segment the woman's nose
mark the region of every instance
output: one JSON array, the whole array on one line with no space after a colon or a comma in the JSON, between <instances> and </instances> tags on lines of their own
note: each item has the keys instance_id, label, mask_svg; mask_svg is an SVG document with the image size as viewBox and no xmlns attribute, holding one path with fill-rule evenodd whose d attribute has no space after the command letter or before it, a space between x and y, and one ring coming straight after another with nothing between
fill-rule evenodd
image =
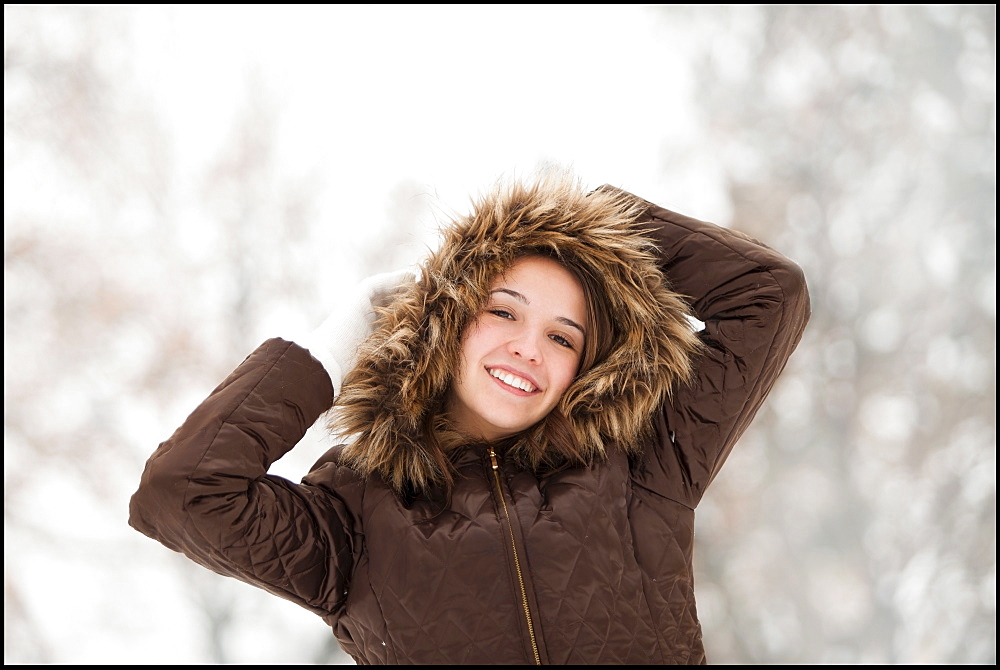
<instances>
[{"instance_id":1,"label":"woman's nose","mask_svg":"<svg viewBox=\"0 0 1000 670\"><path fill-rule=\"evenodd\" d=\"M522 358L531 362L540 362L541 358L541 348L538 342L538 335L530 332L522 332L509 341L509 348L513 356Z\"/></svg>"}]
</instances>

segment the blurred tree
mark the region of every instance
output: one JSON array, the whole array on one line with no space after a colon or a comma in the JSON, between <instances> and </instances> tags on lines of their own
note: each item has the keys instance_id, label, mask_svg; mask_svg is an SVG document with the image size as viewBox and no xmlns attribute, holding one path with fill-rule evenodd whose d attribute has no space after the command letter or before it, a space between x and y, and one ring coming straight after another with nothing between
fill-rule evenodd
<instances>
[{"instance_id":1,"label":"blurred tree","mask_svg":"<svg viewBox=\"0 0 1000 670\"><path fill-rule=\"evenodd\" d=\"M91 12L68 9L53 22L41 22L35 8L5 8L5 193L43 193L38 200L5 198L5 400L5 559L5 622L5 652L16 658L58 662L60 652L46 630L46 615L22 589L27 582L21 572L31 560L18 560L8 547L53 549L63 539L35 522L47 492L42 478L71 478L77 489L110 512L109 479L122 475L107 465L125 460L128 423L117 420L130 400L121 393L122 384L150 391L149 380L168 388L172 377L156 375L133 363L149 352L151 344L136 317L143 312L144 288L128 250L138 236L153 230L151 218L133 220L119 214L138 200L155 205L143 213L154 216L168 185L163 169L162 138L152 119L117 90L122 63L107 57L121 38L119 22L102 23ZM99 563L112 548L102 548L89 559ZM107 333L132 346L111 347Z\"/></svg>"},{"instance_id":2,"label":"blurred tree","mask_svg":"<svg viewBox=\"0 0 1000 670\"><path fill-rule=\"evenodd\" d=\"M803 344L700 511L699 586L710 661L725 663L995 663L995 5L872 5L860 6L762 5L658 10L666 20L691 20L693 34L710 36L698 46L697 84L706 154L716 157L729 185L734 227L757 236L801 263L809 280L815 312Z\"/></svg>"},{"instance_id":3,"label":"blurred tree","mask_svg":"<svg viewBox=\"0 0 1000 670\"><path fill-rule=\"evenodd\" d=\"M297 310L316 318L320 256L314 252L313 182L282 183L274 168L274 142L279 113L257 79L248 78L249 98L214 166L202 167L205 175L181 175L168 148L174 140L158 122L158 112L142 91L129 58L133 8L5 7L5 190L40 194L5 202L5 657L20 662L86 662L85 644L100 644L91 628L70 636L61 634L77 603L108 628L142 625L126 615L145 599L116 568L122 556L166 551L125 527L127 500L154 445L258 342L257 325L271 313ZM260 661L313 662L318 650L326 650L325 662L350 661L342 652L326 647L330 631L315 615L301 611L314 626L312 643L278 632L299 623L277 605L261 609L253 587L214 577L186 559L170 556L171 573L161 573L141 589L173 593L182 610L159 615L203 622L194 638L162 651L156 662L197 660L200 648L212 662ZM72 603L69 611L45 612L38 592L38 557L57 556L74 566L48 581L47 587ZM257 638L255 651L244 636L246 610L253 610L257 626L270 621L271 636ZM80 602L73 574L101 583L96 601ZM184 190L190 182L203 184L201 204ZM112 528L104 538L93 536L94 528ZM58 548L72 541L72 554Z\"/></svg>"}]
</instances>

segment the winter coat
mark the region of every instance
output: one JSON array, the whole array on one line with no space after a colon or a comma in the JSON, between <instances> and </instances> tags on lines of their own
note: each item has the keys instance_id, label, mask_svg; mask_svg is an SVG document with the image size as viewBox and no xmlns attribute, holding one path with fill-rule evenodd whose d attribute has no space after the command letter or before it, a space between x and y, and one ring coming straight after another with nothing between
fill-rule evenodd
<instances>
[{"instance_id":1,"label":"winter coat","mask_svg":"<svg viewBox=\"0 0 1000 670\"><path fill-rule=\"evenodd\" d=\"M270 338L249 355L151 456L130 506L131 526L218 573L245 581L307 608L328 622L341 645L359 664L702 664L706 659L696 607L693 568L694 510L798 344L809 316L809 298L801 269L777 252L740 233L675 213L608 185L588 194L543 187L502 191L479 202L472 215L454 224L415 282L387 307L334 406L335 423L353 442L331 449L298 484L267 473L269 466L296 445L334 400L330 376L308 350L290 341ZM451 486L421 432L450 384L461 334L488 294L490 278L520 254L545 247L597 272L606 287L615 333L613 351L577 378L556 410L568 419L583 454L581 463L550 457L544 425L528 430L522 439L493 444L466 443L448 446ZM681 307L705 325L695 334Z\"/></svg>"}]
</instances>

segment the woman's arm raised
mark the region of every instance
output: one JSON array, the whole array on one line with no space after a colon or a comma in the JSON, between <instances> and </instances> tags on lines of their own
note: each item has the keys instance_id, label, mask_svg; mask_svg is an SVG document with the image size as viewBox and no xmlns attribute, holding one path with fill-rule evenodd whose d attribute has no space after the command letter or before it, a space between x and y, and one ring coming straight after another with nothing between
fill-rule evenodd
<instances>
[{"instance_id":1,"label":"woman's arm raised","mask_svg":"<svg viewBox=\"0 0 1000 670\"><path fill-rule=\"evenodd\" d=\"M694 360L694 377L690 383L679 387L656 421L659 446L641 474L653 490L669 489L669 496L694 508L765 399L800 340L810 315L810 303L804 273L797 264L760 242L744 234L667 210L650 202L645 216L640 219L660 250L663 270L673 290L687 297L696 318L705 324L700 336L706 347Z\"/></svg>"},{"instance_id":2,"label":"woman's arm raised","mask_svg":"<svg viewBox=\"0 0 1000 670\"><path fill-rule=\"evenodd\" d=\"M138 490L131 498L129 522L135 529L216 572L248 582L325 616L338 606L351 565L356 532L345 502L329 491L321 491L266 474L270 465L297 444L320 414L330 407L333 393L329 375L305 349L277 338L264 342L237 367L148 459Z\"/></svg>"}]
</instances>

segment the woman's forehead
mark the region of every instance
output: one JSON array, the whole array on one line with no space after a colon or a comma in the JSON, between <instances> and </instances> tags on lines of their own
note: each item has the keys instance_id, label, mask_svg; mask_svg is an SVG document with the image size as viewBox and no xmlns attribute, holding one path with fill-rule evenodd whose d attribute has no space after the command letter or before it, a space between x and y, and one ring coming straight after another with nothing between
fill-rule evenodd
<instances>
[{"instance_id":1,"label":"woman's forehead","mask_svg":"<svg viewBox=\"0 0 1000 670\"><path fill-rule=\"evenodd\" d=\"M561 316L576 320L585 319L587 312L586 300L583 287L573 272L557 261L543 256L527 256L517 260L503 273L495 278L491 286L491 295L506 295L526 305L558 311Z\"/></svg>"}]
</instances>

